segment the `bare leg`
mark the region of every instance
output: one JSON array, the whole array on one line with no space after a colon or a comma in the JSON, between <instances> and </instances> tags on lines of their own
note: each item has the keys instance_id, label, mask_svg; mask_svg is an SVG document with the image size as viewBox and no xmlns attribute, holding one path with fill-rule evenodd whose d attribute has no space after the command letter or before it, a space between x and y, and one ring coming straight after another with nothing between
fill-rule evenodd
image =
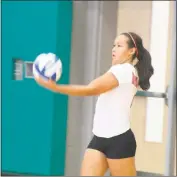
<instances>
[{"instance_id":1,"label":"bare leg","mask_svg":"<svg viewBox=\"0 0 177 177\"><path fill-rule=\"evenodd\" d=\"M104 175L108 168L108 165L107 160L104 154L101 152L97 150L91 149L87 149L85 153L81 168L81 176L104 176Z\"/></svg>"},{"instance_id":2,"label":"bare leg","mask_svg":"<svg viewBox=\"0 0 177 177\"><path fill-rule=\"evenodd\" d=\"M108 161L109 167L111 174L111 176L136 176L135 158L133 157L129 157L131 158L119 159L107 159Z\"/></svg>"}]
</instances>

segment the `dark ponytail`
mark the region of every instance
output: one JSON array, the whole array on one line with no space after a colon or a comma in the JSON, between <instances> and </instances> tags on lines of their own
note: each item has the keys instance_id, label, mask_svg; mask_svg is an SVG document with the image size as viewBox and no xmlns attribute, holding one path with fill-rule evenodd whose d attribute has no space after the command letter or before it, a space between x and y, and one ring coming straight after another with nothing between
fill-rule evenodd
<instances>
[{"instance_id":1,"label":"dark ponytail","mask_svg":"<svg viewBox=\"0 0 177 177\"><path fill-rule=\"evenodd\" d=\"M153 75L154 71L154 70L151 64L151 56L149 52L144 48L141 50L139 50L139 54L137 58L138 58L138 62L135 66L138 72L139 78L139 83L140 87L144 90L148 90L150 87L150 81L149 81L151 76Z\"/></svg>"},{"instance_id":2,"label":"dark ponytail","mask_svg":"<svg viewBox=\"0 0 177 177\"><path fill-rule=\"evenodd\" d=\"M128 43L129 47L130 48L135 47L137 50L138 51L134 54L132 59L134 60L136 58L139 60L135 66L136 70L137 68L139 79L139 86L144 90L148 90L150 87L150 77L153 75L154 71L154 70L151 63L151 56L149 52L144 48L143 43L141 37L136 34L131 32L132 33L123 33L123 35L127 36L129 39Z\"/></svg>"}]
</instances>

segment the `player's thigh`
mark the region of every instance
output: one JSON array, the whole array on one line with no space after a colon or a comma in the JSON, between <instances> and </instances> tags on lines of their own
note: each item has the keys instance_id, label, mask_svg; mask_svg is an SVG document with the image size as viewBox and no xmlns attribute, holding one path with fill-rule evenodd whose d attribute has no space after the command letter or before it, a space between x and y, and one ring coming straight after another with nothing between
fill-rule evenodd
<instances>
[{"instance_id":1,"label":"player's thigh","mask_svg":"<svg viewBox=\"0 0 177 177\"><path fill-rule=\"evenodd\" d=\"M112 176L136 176L135 160L136 148L136 142L134 134L130 128L129 130L122 134L114 137L110 139L110 145L106 153L110 171Z\"/></svg>"},{"instance_id":2,"label":"player's thigh","mask_svg":"<svg viewBox=\"0 0 177 177\"><path fill-rule=\"evenodd\" d=\"M101 152L97 150L93 149L87 149L85 153L81 167L81 170L80 175L83 176L104 176L104 175L108 168L108 165L107 160L104 154Z\"/></svg>"},{"instance_id":3,"label":"player's thigh","mask_svg":"<svg viewBox=\"0 0 177 177\"><path fill-rule=\"evenodd\" d=\"M112 177L113 176L136 176L136 172L135 159L134 157L128 157L130 158L116 159L107 159L108 161L110 172Z\"/></svg>"}]
</instances>

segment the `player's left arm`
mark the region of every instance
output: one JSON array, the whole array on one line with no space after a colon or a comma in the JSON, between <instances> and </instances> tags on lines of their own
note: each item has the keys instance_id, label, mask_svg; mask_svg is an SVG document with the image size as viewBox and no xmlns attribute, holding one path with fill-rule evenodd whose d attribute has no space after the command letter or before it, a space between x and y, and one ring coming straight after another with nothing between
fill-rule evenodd
<instances>
[{"instance_id":1,"label":"player's left arm","mask_svg":"<svg viewBox=\"0 0 177 177\"><path fill-rule=\"evenodd\" d=\"M111 90L119 85L118 81L114 75L110 72L108 72L103 75L97 78L87 85L59 85L52 81L45 81L41 78L35 78L36 80L39 84L40 85L46 88L55 92L60 92L58 93L74 96L90 96L99 95L110 90Z\"/></svg>"}]
</instances>

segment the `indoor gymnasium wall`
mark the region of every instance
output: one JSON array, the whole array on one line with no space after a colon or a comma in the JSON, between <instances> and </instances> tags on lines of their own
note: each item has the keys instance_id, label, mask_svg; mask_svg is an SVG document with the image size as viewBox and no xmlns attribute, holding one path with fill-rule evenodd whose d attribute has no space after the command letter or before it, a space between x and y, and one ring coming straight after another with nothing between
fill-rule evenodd
<instances>
[{"instance_id":1,"label":"indoor gymnasium wall","mask_svg":"<svg viewBox=\"0 0 177 177\"><path fill-rule=\"evenodd\" d=\"M165 104L163 110L164 111L163 118L163 139L161 143L155 142L148 142L145 140L146 118L148 109L146 109L147 105L147 97L136 97L132 109L132 121L131 125L136 137L137 141L137 149L136 162L137 170L142 172L160 174L164 174L165 164L165 154L166 142L167 118L168 114L167 112L168 108ZM152 1L119 1L118 16L117 34L127 31L134 31L142 36L145 47L150 50L151 38L151 28L152 6ZM173 19L172 17L173 5L171 2L170 7L170 11L168 31L168 47L166 63L166 85L168 85L169 77L171 54L171 49L172 29ZM161 60L159 58L155 60ZM160 46L160 40L159 43Z\"/></svg>"}]
</instances>

